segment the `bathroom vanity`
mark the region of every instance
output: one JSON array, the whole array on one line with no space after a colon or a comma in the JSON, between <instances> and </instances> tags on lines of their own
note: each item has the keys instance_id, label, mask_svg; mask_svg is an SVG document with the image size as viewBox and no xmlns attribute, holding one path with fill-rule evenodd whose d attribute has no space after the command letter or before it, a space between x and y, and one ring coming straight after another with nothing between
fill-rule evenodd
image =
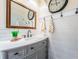
<instances>
[{"instance_id":1,"label":"bathroom vanity","mask_svg":"<svg viewBox=\"0 0 79 59\"><path fill-rule=\"evenodd\" d=\"M25 39L25 38L21 40L16 42L12 42L8 41L7 43L5 42L0 43L0 59L48 59L48 38L49 37L45 36L40 37L42 36L34 38Z\"/></svg>"}]
</instances>

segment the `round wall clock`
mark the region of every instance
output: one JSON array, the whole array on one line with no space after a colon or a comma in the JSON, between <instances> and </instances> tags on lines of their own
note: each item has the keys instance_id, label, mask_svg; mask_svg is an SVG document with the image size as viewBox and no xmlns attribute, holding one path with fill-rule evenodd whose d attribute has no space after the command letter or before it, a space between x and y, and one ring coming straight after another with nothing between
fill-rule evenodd
<instances>
[{"instance_id":1,"label":"round wall clock","mask_svg":"<svg viewBox=\"0 0 79 59\"><path fill-rule=\"evenodd\" d=\"M66 6L68 2L68 0L50 0L48 7L49 11L49 12L54 13L58 12L64 9Z\"/></svg>"},{"instance_id":2,"label":"round wall clock","mask_svg":"<svg viewBox=\"0 0 79 59\"><path fill-rule=\"evenodd\" d=\"M28 15L28 19L31 20L34 18L34 12L29 10Z\"/></svg>"}]
</instances>

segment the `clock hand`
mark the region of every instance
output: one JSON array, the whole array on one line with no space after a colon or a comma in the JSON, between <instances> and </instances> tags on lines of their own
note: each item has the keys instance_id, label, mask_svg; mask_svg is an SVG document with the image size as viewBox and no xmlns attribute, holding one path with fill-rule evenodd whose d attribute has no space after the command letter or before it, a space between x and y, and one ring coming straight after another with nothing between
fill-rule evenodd
<instances>
[{"instance_id":1,"label":"clock hand","mask_svg":"<svg viewBox=\"0 0 79 59\"><path fill-rule=\"evenodd\" d=\"M58 0L55 0L56 4L56 6L58 6L57 1Z\"/></svg>"}]
</instances>

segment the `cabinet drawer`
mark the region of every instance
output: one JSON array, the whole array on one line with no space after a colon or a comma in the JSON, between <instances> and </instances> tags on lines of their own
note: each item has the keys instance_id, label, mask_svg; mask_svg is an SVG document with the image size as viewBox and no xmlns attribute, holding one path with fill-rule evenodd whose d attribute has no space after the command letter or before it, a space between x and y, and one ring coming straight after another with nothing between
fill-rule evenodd
<instances>
[{"instance_id":1,"label":"cabinet drawer","mask_svg":"<svg viewBox=\"0 0 79 59\"><path fill-rule=\"evenodd\" d=\"M32 54L38 50L39 48L44 47L47 45L47 41L45 40L31 45L29 46L28 47L28 54Z\"/></svg>"},{"instance_id":2,"label":"cabinet drawer","mask_svg":"<svg viewBox=\"0 0 79 59\"><path fill-rule=\"evenodd\" d=\"M40 42L39 42L34 45L36 45L35 48L37 50L40 48L45 47L47 45L47 41L45 40Z\"/></svg>"},{"instance_id":3,"label":"cabinet drawer","mask_svg":"<svg viewBox=\"0 0 79 59\"><path fill-rule=\"evenodd\" d=\"M43 47L47 46L47 41L45 40L43 41L42 41L38 43L39 45L39 47Z\"/></svg>"},{"instance_id":4,"label":"cabinet drawer","mask_svg":"<svg viewBox=\"0 0 79 59\"><path fill-rule=\"evenodd\" d=\"M22 48L19 48L11 50L8 51L8 59L21 59L25 56L26 50L27 49L20 47Z\"/></svg>"}]
</instances>

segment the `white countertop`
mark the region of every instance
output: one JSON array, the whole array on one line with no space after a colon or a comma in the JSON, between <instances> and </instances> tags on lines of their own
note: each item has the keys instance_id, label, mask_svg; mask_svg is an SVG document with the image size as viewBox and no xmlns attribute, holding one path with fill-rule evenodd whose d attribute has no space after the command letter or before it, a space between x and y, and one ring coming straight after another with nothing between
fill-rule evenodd
<instances>
[{"instance_id":1,"label":"white countertop","mask_svg":"<svg viewBox=\"0 0 79 59\"><path fill-rule=\"evenodd\" d=\"M38 42L46 39L47 37L48 39L48 36L40 34L41 35L34 36L36 37L28 38L24 38L20 40L14 42L8 41L0 41L0 51L10 50L11 49L23 46L25 46Z\"/></svg>"}]
</instances>

